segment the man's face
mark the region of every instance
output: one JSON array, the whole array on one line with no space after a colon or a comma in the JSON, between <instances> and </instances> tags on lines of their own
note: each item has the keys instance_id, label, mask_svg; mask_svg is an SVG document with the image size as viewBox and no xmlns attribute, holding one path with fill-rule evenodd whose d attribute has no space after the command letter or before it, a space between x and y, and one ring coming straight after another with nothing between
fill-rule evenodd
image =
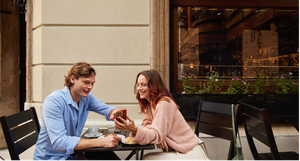
<instances>
[{"instance_id":1,"label":"man's face","mask_svg":"<svg viewBox=\"0 0 300 161\"><path fill-rule=\"evenodd\" d=\"M73 98L75 101L80 99L82 97L87 97L89 93L93 88L93 86L95 82L95 75L87 77L81 77L78 79L74 79L76 78L72 75L70 78L70 79L73 84L74 85L70 87L71 89L71 94Z\"/></svg>"}]
</instances>

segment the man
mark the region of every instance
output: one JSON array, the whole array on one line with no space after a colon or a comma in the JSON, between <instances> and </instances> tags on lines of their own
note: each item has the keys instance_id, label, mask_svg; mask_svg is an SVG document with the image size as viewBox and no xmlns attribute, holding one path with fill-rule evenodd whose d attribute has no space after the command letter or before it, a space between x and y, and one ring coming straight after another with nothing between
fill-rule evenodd
<instances>
[{"instance_id":1,"label":"man","mask_svg":"<svg viewBox=\"0 0 300 161\"><path fill-rule=\"evenodd\" d=\"M90 65L84 62L79 62L72 67L65 78L65 88L61 90L57 90L52 93L44 100L41 113L42 117L42 123L34 154L34 160L65 160L69 159L73 160L78 159L73 150L78 150L95 147L104 147L111 148L117 146L121 138L113 135L100 139L81 139L80 137L89 111L93 111L102 115L104 115L107 120L114 120L116 116L116 112L117 108L112 106L107 105L97 99L90 93L94 85L96 72ZM114 159L112 160L120 159L112 152L106 152L101 154L99 153L93 156L90 154L86 154L86 158L96 159Z\"/></svg>"}]
</instances>

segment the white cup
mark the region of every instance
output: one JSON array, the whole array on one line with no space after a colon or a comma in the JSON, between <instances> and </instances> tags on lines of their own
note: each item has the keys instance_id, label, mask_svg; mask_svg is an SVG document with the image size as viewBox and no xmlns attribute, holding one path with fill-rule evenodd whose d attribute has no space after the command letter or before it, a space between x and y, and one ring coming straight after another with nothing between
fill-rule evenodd
<instances>
[{"instance_id":1,"label":"white cup","mask_svg":"<svg viewBox=\"0 0 300 161\"><path fill-rule=\"evenodd\" d=\"M89 128L88 126L89 133L91 137L95 137L99 134L98 133L99 126L90 126Z\"/></svg>"}]
</instances>

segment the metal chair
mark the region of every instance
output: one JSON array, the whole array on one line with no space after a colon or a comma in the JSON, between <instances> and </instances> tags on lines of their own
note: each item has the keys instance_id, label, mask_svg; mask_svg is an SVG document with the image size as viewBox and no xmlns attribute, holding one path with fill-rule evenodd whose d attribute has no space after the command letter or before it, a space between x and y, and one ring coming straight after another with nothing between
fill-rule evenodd
<instances>
[{"instance_id":1,"label":"metal chair","mask_svg":"<svg viewBox=\"0 0 300 161\"><path fill-rule=\"evenodd\" d=\"M232 119L232 105L230 104L221 103L209 102L200 100L199 107L196 124L195 130L195 134L198 136L200 132L203 133L211 135L222 139L229 140L230 142L228 157L227 159L231 161L234 156L234 144L233 140ZM234 106L234 110L235 115L234 117L236 129L238 129L238 117L239 109L240 105L238 104Z\"/></svg>"},{"instance_id":2,"label":"metal chair","mask_svg":"<svg viewBox=\"0 0 300 161\"><path fill-rule=\"evenodd\" d=\"M34 107L31 107L30 109L8 116L2 116L1 119L1 123L5 138L10 155L11 159L14 160L20 160L19 155L35 144L37 140L39 131L40 131L40 126L36 111Z\"/></svg>"},{"instance_id":3,"label":"metal chair","mask_svg":"<svg viewBox=\"0 0 300 161\"><path fill-rule=\"evenodd\" d=\"M267 110L263 108L261 109L255 107L251 105L247 104L243 102L238 102L241 104L242 118L248 143L252 154L255 160L298 160L299 158L299 154L295 152L278 152L277 146L274 137L269 120L267 112ZM261 142L270 148L271 153L258 153L253 138L254 138Z\"/></svg>"}]
</instances>

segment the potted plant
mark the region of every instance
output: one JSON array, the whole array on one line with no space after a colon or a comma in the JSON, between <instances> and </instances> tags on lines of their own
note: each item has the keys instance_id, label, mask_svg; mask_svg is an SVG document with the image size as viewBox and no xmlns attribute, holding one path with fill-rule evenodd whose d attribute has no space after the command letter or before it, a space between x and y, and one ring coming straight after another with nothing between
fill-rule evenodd
<instances>
[{"instance_id":1,"label":"potted plant","mask_svg":"<svg viewBox=\"0 0 300 161\"><path fill-rule=\"evenodd\" d=\"M179 94L172 94L172 96L177 104L178 104L182 113L187 120L195 120L197 116L197 113L200 99L201 100L216 102L229 103L235 104L241 101L251 104L259 108L267 108L270 118L281 118L298 117L299 109L299 83L292 80L292 72L285 74L275 75L272 82L269 77L265 77L260 74L258 79L253 86L248 81L237 77L232 78L230 84L227 89L223 92L220 90L223 88L224 80L220 79L217 72L212 72L207 74L207 83L198 82L200 87L190 86L190 81L192 78L192 76L181 75L183 82L183 91ZM274 89L270 88L271 83L273 83Z\"/></svg>"}]
</instances>

